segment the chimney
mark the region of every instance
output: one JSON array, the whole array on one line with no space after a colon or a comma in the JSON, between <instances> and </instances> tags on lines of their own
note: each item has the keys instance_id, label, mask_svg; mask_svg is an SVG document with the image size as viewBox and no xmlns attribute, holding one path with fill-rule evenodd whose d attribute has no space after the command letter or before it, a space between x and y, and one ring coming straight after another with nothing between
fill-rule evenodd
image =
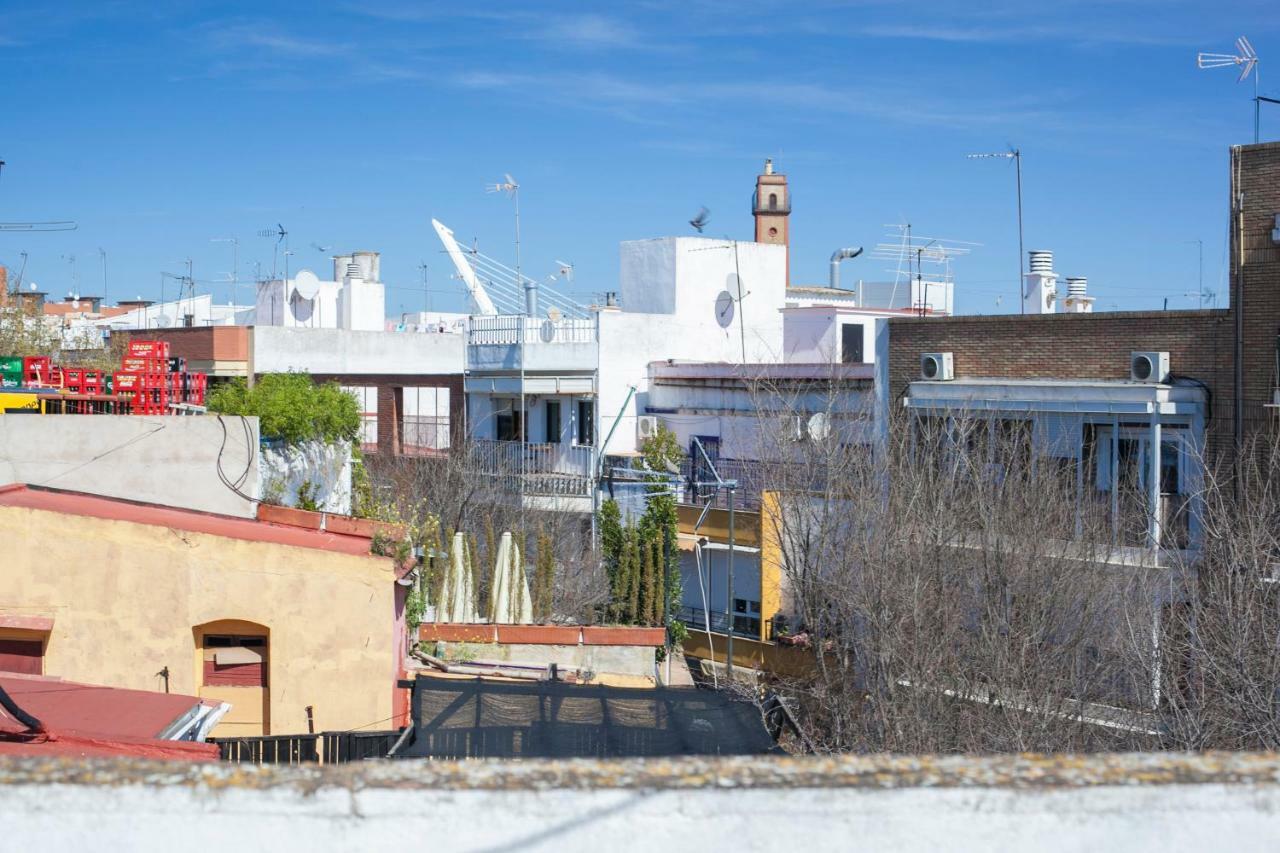
<instances>
[{"instance_id":1,"label":"chimney","mask_svg":"<svg viewBox=\"0 0 1280 853\"><path fill-rule=\"evenodd\" d=\"M1057 276L1053 269L1053 256L1050 250L1030 250L1029 255L1029 271L1024 277L1022 300L1022 314L1048 314L1055 313L1057 292L1056 287Z\"/></svg>"},{"instance_id":2,"label":"chimney","mask_svg":"<svg viewBox=\"0 0 1280 853\"><path fill-rule=\"evenodd\" d=\"M1095 299L1087 295L1087 279L1083 277L1066 277L1067 295L1063 304L1065 313L1092 313Z\"/></svg>"}]
</instances>

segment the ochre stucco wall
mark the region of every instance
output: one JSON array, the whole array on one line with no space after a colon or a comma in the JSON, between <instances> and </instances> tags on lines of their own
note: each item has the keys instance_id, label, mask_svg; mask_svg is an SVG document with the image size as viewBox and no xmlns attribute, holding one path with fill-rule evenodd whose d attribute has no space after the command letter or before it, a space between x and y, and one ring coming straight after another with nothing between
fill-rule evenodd
<instances>
[{"instance_id":1,"label":"ochre stucco wall","mask_svg":"<svg viewBox=\"0 0 1280 853\"><path fill-rule=\"evenodd\" d=\"M242 620L266 626L270 633L269 674L271 734L306 732L305 706L314 706L316 731L362 727L390 729L396 670L396 621L394 572L390 558L358 556L174 530L163 527L12 507L0 507L0 539L6 546L0 577L0 615L34 615L54 618L45 653L44 673L72 680L137 689L164 690L164 681L156 674L168 666L170 691L197 695L201 684L193 628L219 620Z\"/></svg>"}]
</instances>

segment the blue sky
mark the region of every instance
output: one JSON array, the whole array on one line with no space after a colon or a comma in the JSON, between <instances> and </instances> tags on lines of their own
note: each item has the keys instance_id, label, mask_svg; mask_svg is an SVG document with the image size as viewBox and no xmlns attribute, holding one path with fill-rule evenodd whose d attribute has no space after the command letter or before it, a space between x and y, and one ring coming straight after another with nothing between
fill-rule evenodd
<instances>
[{"instance_id":1,"label":"blue sky","mask_svg":"<svg viewBox=\"0 0 1280 853\"><path fill-rule=\"evenodd\" d=\"M1196 240L1203 240L1205 285L1224 294L1227 146L1252 141L1252 85L1236 83L1233 70L1197 71L1196 50L1229 51L1237 35L1248 34L1262 58L1263 93L1280 94L1280 21L1265 2L1181 3L1144 0L950 3L695 0L565 4L355 0L335 4L69 3L22 10L12 0L0 9L0 50L6 132L0 138L0 221L75 219L79 231L47 234L0 233L0 261L16 268L27 251L26 279L58 295L71 288L74 254L82 293L102 291L102 249L106 250L109 298L159 295L162 270L180 273L190 257L198 280L227 278L231 247L211 238L239 237L241 279L271 268L273 242L256 234L280 221L291 231L292 267L328 268L328 248L381 250L389 311L462 308L464 301L428 222L435 215L491 256L512 257L510 202L483 189L509 171L521 182L525 271L545 277L560 259L576 264L576 289L584 294L615 288L620 240L684 233L700 204L711 209L709 233L750 239L749 195L764 157L773 157L793 188L792 279L819 283L834 247L876 244L890 223L911 222L916 232L983 244L955 265L959 312L1015 311L1016 233L1013 168L1003 161L969 161L964 154L1019 146L1024 154L1026 247L1054 249L1059 273L1088 276L1100 308L1192 307L1197 286ZM846 263L845 280L882 278L883 264L866 258ZM1263 114L1263 139L1280 138L1280 107Z\"/></svg>"}]
</instances>

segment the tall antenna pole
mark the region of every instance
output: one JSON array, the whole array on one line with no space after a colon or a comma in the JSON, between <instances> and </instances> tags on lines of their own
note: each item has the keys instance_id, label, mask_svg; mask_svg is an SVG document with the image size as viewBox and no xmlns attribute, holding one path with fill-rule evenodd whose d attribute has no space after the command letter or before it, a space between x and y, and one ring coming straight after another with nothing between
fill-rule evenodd
<instances>
[{"instance_id":1,"label":"tall antenna pole","mask_svg":"<svg viewBox=\"0 0 1280 853\"><path fill-rule=\"evenodd\" d=\"M1023 214L1021 168L1021 156L1020 149L1011 147L1007 152L968 154L968 159L1010 159L1015 162L1016 180L1016 192L1018 227L1018 262L1017 287L1019 291L1019 307L1020 313L1025 313L1025 299L1024 268L1025 258L1024 245Z\"/></svg>"},{"instance_id":2,"label":"tall antenna pole","mask_svg":"<svg viewBox=\"0 0 1280 853\"><path fill-rule=\"evenodd\" d=\"M424 302L424 313L430 310L429 300L428 279L428 267L424 260L419 265L422 275Z\"/></svg>"},{"instance_id":3,"label":"tall antenna pole","mask_svg":"<svg viewBox=\"0 0 1280 853\"><path fill-rule=\"evenodd\" d=\"M100 246L99 252L102 265L103 277L103 291L102 296L104 304L107 298L107 279L107 253L105 249Z\"/></svg>"},{"instance_id":4,"label":"tall antenna pole","mask_svg":"<svg viewBox=\"0 0 1280 853\"><path fill-rule=\"evenodd\" d=\"M1020 149L1013 149L1012 153L1015 161L1016 173L1018 226L1019 236L1019 268L1018 277L1020 293L1024 290L1023 278L1026 260L1024 248L1023 213L1021 171L1021 160ZM1019 300L1020 313L1025 312L1024 300Z\"/></svg>"}]
</instances>

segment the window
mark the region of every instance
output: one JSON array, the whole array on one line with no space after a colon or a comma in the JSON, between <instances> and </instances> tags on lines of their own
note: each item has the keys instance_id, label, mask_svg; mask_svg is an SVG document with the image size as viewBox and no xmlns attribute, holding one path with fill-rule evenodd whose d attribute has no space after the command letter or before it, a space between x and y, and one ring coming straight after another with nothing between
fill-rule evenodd
<instances>
[{"instance_id":1,"label":"window","mask_svg":"<svg viewBox=\"0 0 1280 853\"><path fill-rule=\"evenodd\" d=\"M594 445L594 401L587 399L580 399L577 404L577 434L576 443L580 445Z\"/></svg>"},{"instance_id":2,"label":"window","mask_svg":"<svg viewBox=\"0 0 1280 853\"><path fill-rule=\"evenodd\" d=\"M343 386L343 390L355 397L359 406L361 419L360 435L361 449L366 452L376 452L378 441L378 389L374 386Z\"/></svg>"},{"instance_id":3,"label":"window","mask_svg":"<svg viewBox=\"0 0 1280 853\"><path fill-rule=\"evenodd\" d=\"M523 441L524 438L520 412L515 401L506 400L504 401L495 401L495 436L498 441Z\"/></svg>"},{"instance_id":4,"label":"window","mask_svg":"<svg viewBox=\"0 0 1280 853\"><path fill-rule=\"evenodd\" d=\"M778 199L776 193L769 193L769 199L768 206L771 211L777 210L778 204Z\"/></svg>"},{"instance_id":5,"label":"window","mask_svg":"<svg viewBox=\"0 0 1280 853\"><path fill-rule=\"evenodd\" d=\"M36 638L29 639L21 638L0 638L0 672L17 673L35 675L43 675L43 640Z\"/></svg>"},{"instance_id":6,"label":"window","mask_svg":"<svg viewBox=\"0 0 1280 853\"><path fill-rule=\"evenodd\" d=\"M847 323L841 325L841 363L864 363L864 351L865 329L864 325L860 323Z\"/></svg>"},{"instance_id":7,"label":"window","mask_svg":"<svg viewBox=\"0 0 1280 853\"><path fill-rule=\"evenodd\" d=\"M760 633L760 602L734 598L733 630L735 634L744 634L758 637Z\"/></svg>"},{"instance_id":8,"label":"window","mask_svg":"<svg viewBox=\"0 0 1280 853\"><path fill-rule=\"evenodd\" d=\"M546 402L545 415L545 441L549 443L559 443L561 439L561 403L557 400L550 400Z\"/></svg>"},{"instance_id":9,"label":"window","mask_svg":"<svg viewBox=\"0 0 1280 853\"><path fill-rule=\"evenodd\" d=\"M409 455L428 455L450 448L450 389L444 387L424 386L419 387L407 386L401 388L402 410L401 417L402 453Z\"/></svg>"},{"instance_id":10,"label":"window","mask_svg":"<svg viewBox=\"0 0 1280 853\"><path fill-rule=\"evenodd\" d=\"M267 642L266 637L221 635L205 635L204 641L203 685L214 685L244 687L266 687L266 660Z\"/></svg>"}]
</instances>

